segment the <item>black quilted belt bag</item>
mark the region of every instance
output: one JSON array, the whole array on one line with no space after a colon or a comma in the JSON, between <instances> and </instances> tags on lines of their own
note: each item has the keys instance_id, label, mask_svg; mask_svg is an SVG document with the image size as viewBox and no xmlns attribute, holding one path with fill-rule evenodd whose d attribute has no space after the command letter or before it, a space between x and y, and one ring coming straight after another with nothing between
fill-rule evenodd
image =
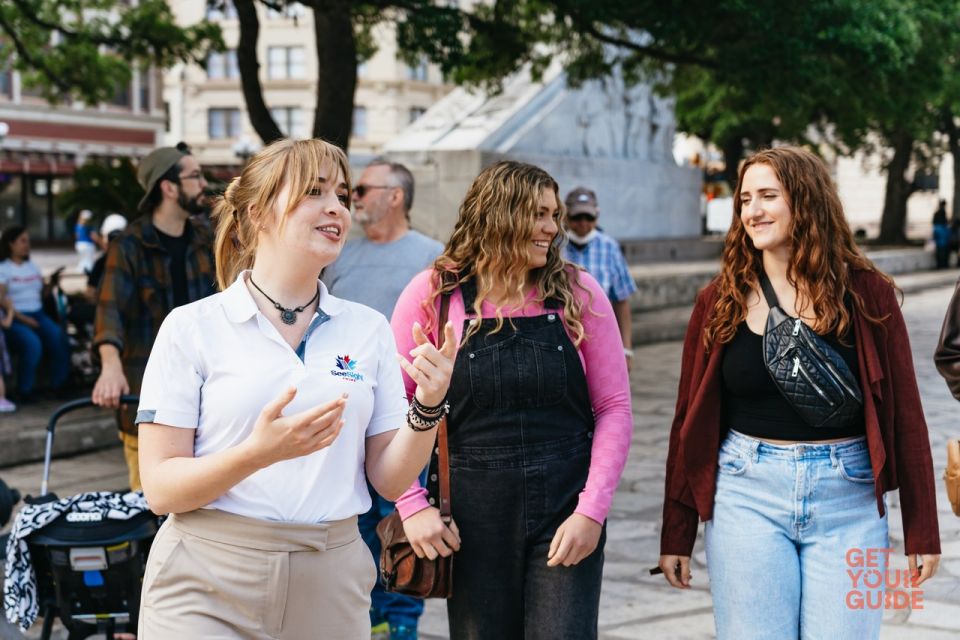
<instances>
[{"instance_id":1,"label":"black quilted belt bag","mask_svg":"<svg viewBox=\"0 0 960 640\"><path fill-rule=\"evenodd\" d=\"M763 338L764 361L768 372L781 393L810 427L828 429L845 427L860 415L862 404L862 394L858 382L842 357L836 350L799 319L788 316L780 306L772 286L765 274L761 272L761 287L770 309Z\"/></svg>"}]
</instances>

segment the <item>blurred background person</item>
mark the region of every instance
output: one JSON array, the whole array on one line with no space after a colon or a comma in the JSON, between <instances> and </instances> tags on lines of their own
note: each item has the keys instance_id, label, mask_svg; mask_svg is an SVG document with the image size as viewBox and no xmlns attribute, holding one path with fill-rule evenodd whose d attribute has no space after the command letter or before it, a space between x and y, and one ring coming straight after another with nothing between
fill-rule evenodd
<instances>
[{"instance_id":1,"label":"blurred background person","mask_svg":"<svg viewBox=\"0 0 960 640\"><path fill-rule=\"evenodd\" d=\"M78 257L78 268L85 274L89 273L92 268L96 254L99 241L99 235L92 229L91 224L93 217L92 211L86 209L79 212L76 224L74 228L75 242L75 247Z\"/></svg>"},{"instance_id":2,"label":"blurred background person","mask_svg":"<svg viewBox=\"0 0 960 640\"><path fill-rule=\"evenodd\" d=\"M564 258L583 267L596 279L612 304L623 344L623 351L629 369L632 356L632 321L630 305L630 298L637 289L619 245L616 240L604 233L598 228L599 208L595 192L585 187L577 187L568 194L565 201L567 209L567 243L564 249Z\"/></svg>"},{"instance_id":3,"label":"blurred background person","mask_svg":"<svg viewBox=\"0 0 960 640\"><path fill-rule=\"evenodd\" d=\"M0 284L6 287L13 309L13 321L10 327L4 330L9 348L18 355L17 392L21 404L35 400L34 393L40 363L45 357L48 367L48 382L50 390L58 391L66 384L69 374L70 357L67 336L59 324L44 313L43 306L44 279L39 267L30 260L30 239L26 227L15 225L5 228L0 237Z\"/></svg>"}]
</instances>

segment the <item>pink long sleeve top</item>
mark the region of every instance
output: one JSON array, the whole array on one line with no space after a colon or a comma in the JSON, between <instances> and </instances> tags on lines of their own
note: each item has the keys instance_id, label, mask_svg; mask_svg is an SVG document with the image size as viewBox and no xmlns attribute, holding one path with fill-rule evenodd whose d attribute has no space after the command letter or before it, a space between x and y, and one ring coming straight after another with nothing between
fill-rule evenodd
<instances>
[{"instance_id":1,"label":"pink long sleeve top","mask_svg":"<svg viewBox=\"0 0 960 640\"><path fill-rule=\"evenodd\" d=\"M596 280L584 271L577 271L576 276L584 287L574 286L573 290L583 303L582 321L586 336L577 349L584 370L595 421L590 464L586 485L581 492L575 512L601 523L605 520L626 461L632 433L631 397L622 340L611 304ZM426 327L431 321L421 303L433 293L432 269L417 275L404 290L397 302L391 322L399 353L406 355L416 346L412 336L412 327L415 321ZM427 500L427 491L416 482L395 502L400 515L404 519L430 506ZM451 296L448 315L457 336L461 340L466 313L461 292L458 288ZM543 304L535 302L532 291L523 309L515 313L512 317L532 317L546 313ZM495 306L485 301L481 309L482 318L495 318ZM416 384L404 373L405 388L409 398L413 395Z\"/></svg>"}]
</instances>

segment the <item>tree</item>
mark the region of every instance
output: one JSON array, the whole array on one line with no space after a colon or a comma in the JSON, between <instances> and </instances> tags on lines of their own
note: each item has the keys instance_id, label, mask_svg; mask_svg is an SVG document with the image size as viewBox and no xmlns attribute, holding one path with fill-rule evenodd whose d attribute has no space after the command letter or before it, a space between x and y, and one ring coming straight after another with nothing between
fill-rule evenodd
<instances>
[{"instance_id":1,"label":"tree","mask_svg":"<svg viewBox=\"0 0 960 640\"><path fill-rule=\"evenodd\" d=\"M205 22L186 28L177 26L166 0L141 0L135 4L113 0L4 0L0 5L0 58L12 61L13 67L22 72L25 86L40 86L45 97L52 102L79 100L93 105L112 98L118 87L129 84L133 66L166 68L181 60L203 63L210 49L222 50L223 44L218 26Z\"/></svg>"},{"instance_id":2,"label":"tree","mask_svg":"<svg viewBox=\"0 0 960 640\"><path fill-rule=\"evenodd\" d=\"M112 213L120 213L124 215L137 211L139 201L145 193L137 181L135 168L128 158L119 158L106 163L89 161L75 171L73 178L73 187L57 197L57 209L71 216L81 209L90 209L97 219Z\"/></svg>"}]
</instances>

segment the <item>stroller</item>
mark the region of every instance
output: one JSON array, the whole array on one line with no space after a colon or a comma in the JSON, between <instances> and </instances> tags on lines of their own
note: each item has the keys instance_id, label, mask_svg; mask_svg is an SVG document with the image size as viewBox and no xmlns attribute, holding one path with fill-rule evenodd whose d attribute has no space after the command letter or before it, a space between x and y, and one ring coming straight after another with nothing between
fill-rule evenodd
<instances>
[{"instance_id":1,"label":"stroller","mask_svg":"<svg viewBox=\"0 0 960 640\"><path fill-rule=\"evenodd\" d=\"M159 518L148 510L138 512L127 519L108 519L98 510L85 511L69 510L25 538L36 577L39 614L44 618L41 640L50 640L55 615L59 617L69 633L68 640L81 640L93 634L105 634L108 640L113 640L114 633L123 631L136 632L142 579L150 546L159 526ZM60 406L52 415L48 424L41 495L37 498L26 497L25 504L40 505L56 502L58 496L47 492L55 424L62 416L72 411L93 405L89 399L79 399ZM121 494L102 493L82 495L119 499ZM122 396L121 403L137 403L137 396Z\"/></svg>"}]
</instances>

